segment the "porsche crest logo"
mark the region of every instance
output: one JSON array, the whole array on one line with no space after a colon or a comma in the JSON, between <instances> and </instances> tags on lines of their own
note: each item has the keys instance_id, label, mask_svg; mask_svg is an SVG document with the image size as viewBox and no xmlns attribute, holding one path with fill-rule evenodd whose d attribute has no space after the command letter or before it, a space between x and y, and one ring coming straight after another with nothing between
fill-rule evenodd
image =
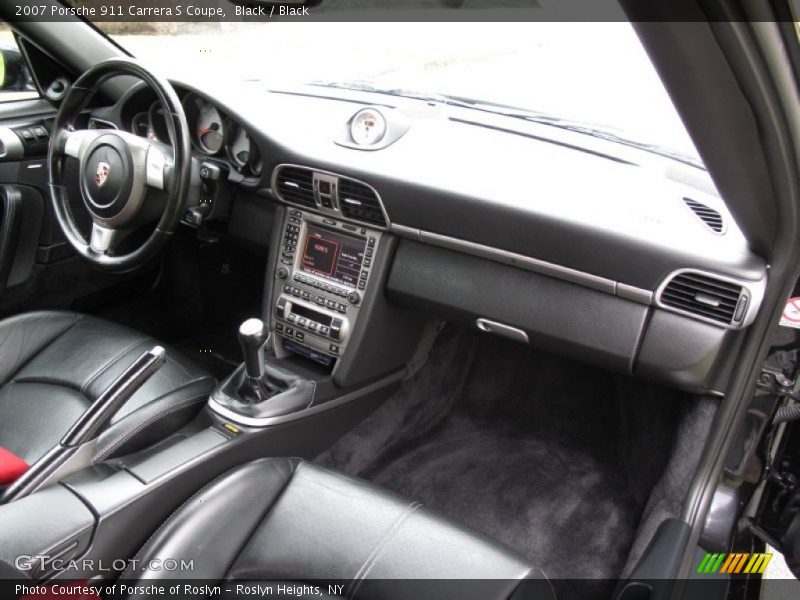
<instances>
[{"instance_id":1,"label":"porsche crest logo","mask_svg":"<svg viewBox=\"0 0 800 600\"><path fill-rule=\"evenodd\" d=\"M98 188L102 188L106 181L110 171L110 167L109 163L102 161L98 163L96 172L95 177L95 181Z\"/></svg>"}]
</instances>

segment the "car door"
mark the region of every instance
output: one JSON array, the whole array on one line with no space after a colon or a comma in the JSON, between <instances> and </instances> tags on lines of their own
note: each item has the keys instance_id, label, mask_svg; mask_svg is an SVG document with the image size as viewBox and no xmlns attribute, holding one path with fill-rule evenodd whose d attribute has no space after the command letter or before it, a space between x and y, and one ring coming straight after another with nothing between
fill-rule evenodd
<instances>
[{"instance_id":1,"label":"car door","mask_svg":"<svg viewBox=\"0 0 800 600\"><path fill-rule=\"evenodd\" d=\"M787 567L800 579L800 281L787 301L774 337L774 344L759 380L758 394L769 401L758 411L752 411L750 416L760 413L766 417L757 451L753 452L756 464L763 464L760 484L756 492L756 507L750 519L752 532L772 548L783 554Z\"/></svg>"},{"instance_id":2,"label":"car door","mask_svg":"<svg viewBox=\"0 0 800 600\"><path fill-rule=\"evenodd\" d=\"M77 300L116 283L114 278L90 269L81 261L63 236L50 206L48 190L47 155L51 127L60 101L65 95L75 75L61 65L58 59L41 50L35 42L21 37L0 21L0 317L37 308L78 308ZM73 195L76 219L89 221L78 194ZM87 120L80 127L107 127L104 123Z\"/></svg>"}]
</instances>

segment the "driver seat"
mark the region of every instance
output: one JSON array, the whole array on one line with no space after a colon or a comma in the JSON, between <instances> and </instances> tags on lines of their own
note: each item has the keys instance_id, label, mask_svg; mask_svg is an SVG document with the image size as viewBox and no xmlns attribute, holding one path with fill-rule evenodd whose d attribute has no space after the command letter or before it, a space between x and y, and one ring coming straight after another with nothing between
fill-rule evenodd
<instances>
[{"instance_id":1,"label":"driver seat","mask_svg":"<svg viewBox=\"0 0 800 600\"><path fill-rule=\"evenodd\" d=\"M41 311L28 313L0 321L0 447L21 458L30 465L55 446L83 412L138 356L158 343L151 337L105 320L78 313L61 311ZM95 462L143 448L173 432L193 418L216 385L216 380L175 351L167 349L165 364L122 407L98 439L93 458Z\"/></svg>"}]
</instances>

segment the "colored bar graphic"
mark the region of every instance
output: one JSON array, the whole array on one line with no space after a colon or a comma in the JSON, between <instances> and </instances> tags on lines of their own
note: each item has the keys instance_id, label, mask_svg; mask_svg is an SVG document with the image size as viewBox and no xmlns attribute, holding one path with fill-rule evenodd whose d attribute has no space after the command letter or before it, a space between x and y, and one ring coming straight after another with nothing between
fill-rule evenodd
<instances>
[{"instance_id":1,"label":"colored bar graphic","mask_svg":"<svg viewBox=\"0 0 800 600\"><path fill-rule=\"evenodd\" d=\"M716 573L727 574L763 574L773 555L766 553L707 553L702 560L697 568L696 572L702 574L712 574Z\"/></svg>"}]
</instances>

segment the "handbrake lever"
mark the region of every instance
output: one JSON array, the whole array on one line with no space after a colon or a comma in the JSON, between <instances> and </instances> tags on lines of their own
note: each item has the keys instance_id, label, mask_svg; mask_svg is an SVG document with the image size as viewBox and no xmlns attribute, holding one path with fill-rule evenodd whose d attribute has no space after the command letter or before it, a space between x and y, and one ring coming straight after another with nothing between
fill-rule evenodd
<instances>
[{"instance_id":1,"label":"handbrake lever","mask_svg":"<svg viewBox=\"0 0 800 600\"><path fill-rule=\"evenodd\" d=\"M34 463L23 475L7 488L0 499L0 505L28 495L39 489L91 464L91 460L99 434L122 406L165 362L166 354L163 347L156 346L138 357L86 410L56 446Z\"/></svg>"}]
</instances>

